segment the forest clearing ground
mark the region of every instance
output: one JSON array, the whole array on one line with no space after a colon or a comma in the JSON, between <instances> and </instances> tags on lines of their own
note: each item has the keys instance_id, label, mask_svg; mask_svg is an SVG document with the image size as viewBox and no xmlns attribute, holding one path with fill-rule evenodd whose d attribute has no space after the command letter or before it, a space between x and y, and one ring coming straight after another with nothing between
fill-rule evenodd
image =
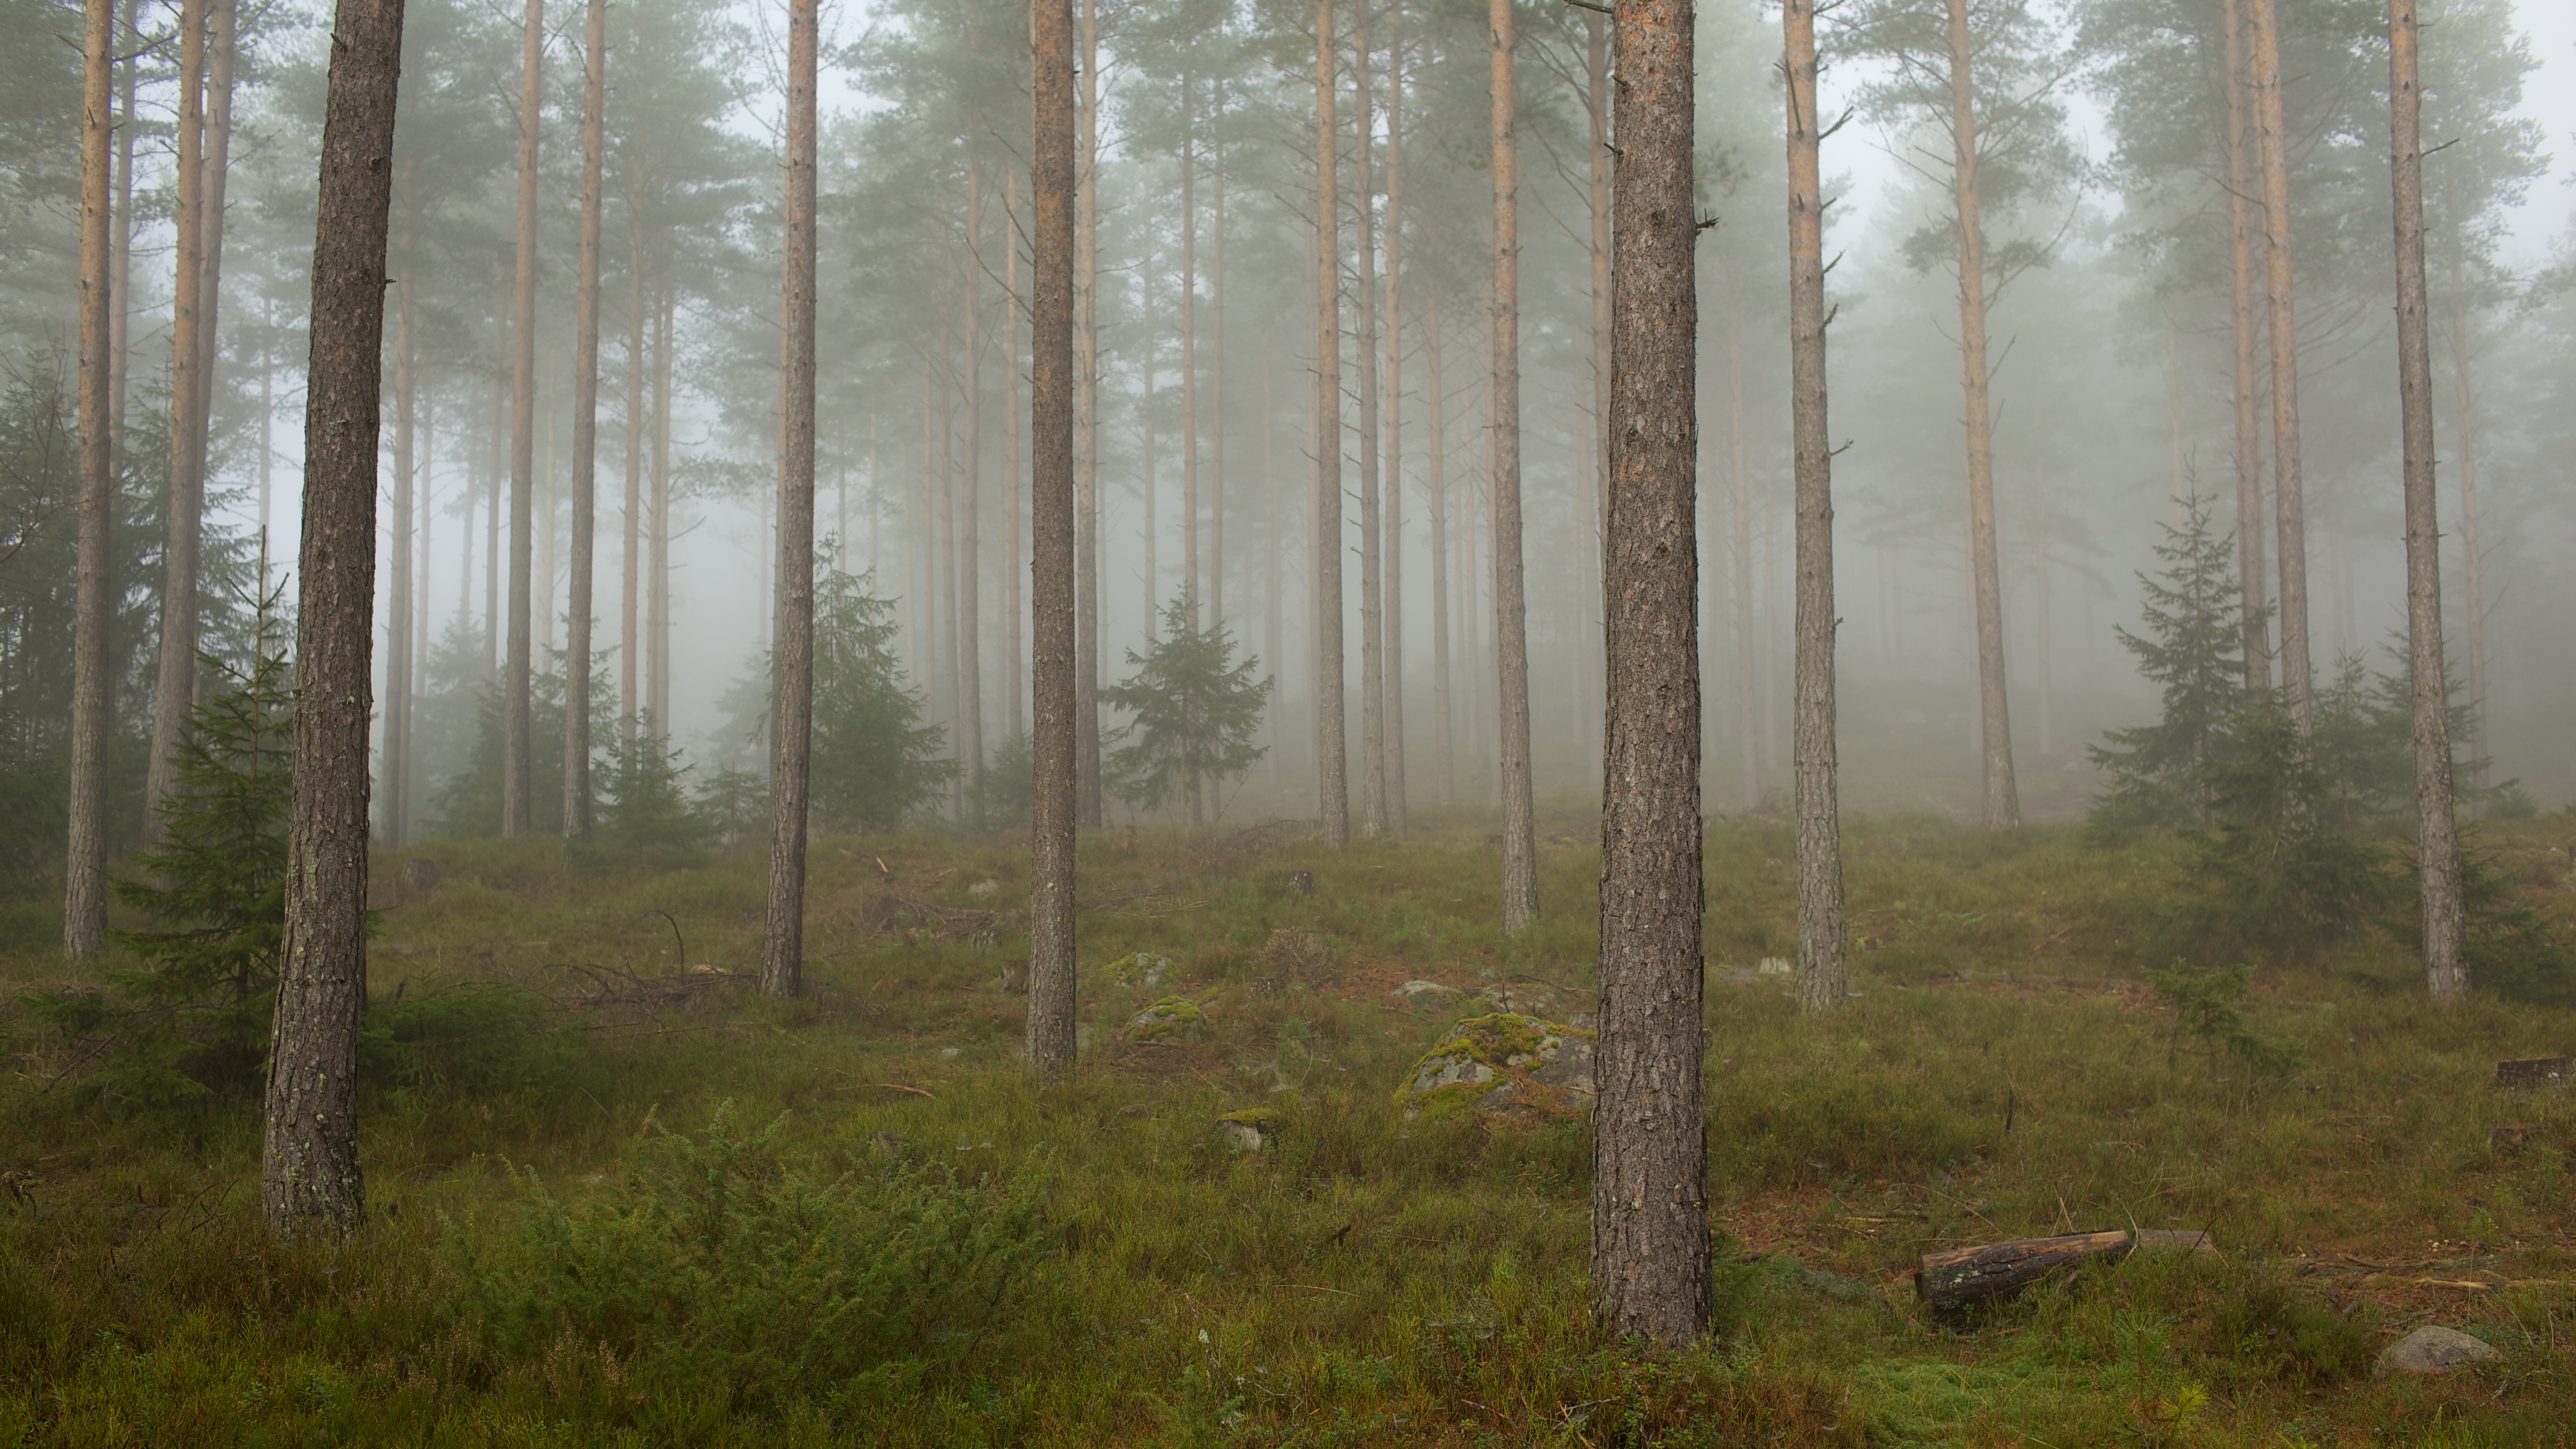
<instances>
[{"instance_id":1,"label":"forest clearing ground","mask_svg":"<svg viewBox=\"0 0 2576 1449\"><path fill-rule=\"evenodd\" d=\"M2165 846L2097 849L2056 828L1999 838L1918 816L1851 823L1856 1000L1831 1021L1803 1022L1761 958L1791 954L1786 825L1726 821L1709 842L1710 1186L1725 1267L1710 1347L1660 1363L1597 1342L1584 1281L1590 1140L1580 1121L1405 1120L1393 1099L1412 1062L1493 991L1558 1020L1589 1010L1591 903L1580 819L1542 817L1542 925L1508 947L1496 930L1498 861L1475 814L1424 812L1414 844L1322 852L1287 830L1083 841L1082 1052L1074 1083L1040 1094L1017 1064L1023 1000L1012 988L1025 847L931 835L816 843L806 998L755 998L759 861L742 855L654 873L570 860L555 843L427 842L439 883L415 890L381 868L365 1149L378 1225L343 1255L269 1246L256 1227L256 1099L237 1088L162 1107L122 1099L75 1042L13 1030L16 1081L0 1142L0 1311L35 1328L0 1350L0 1443L226 1443L310 1437L406 1442L2327 1444L2552 1442L2575 1417L2576 1225L2566 1178L2576 1111L2561 1095L2495 1093L2494 1061L2576 1049L2576 1011L2482 999L2445 1017L2427 1014L2401 948L2365 930L2327 960L2259 973L2247 1017L2303 1052L2288 1078L2257 1082L2181 1037L2129 944L2176 887ZM627 1211L655 1151L644 1122L702 1141L726 1101L743 1131L782 1116L779 1163L916 1164L1030 1192L1050 1246L1006 1320L907 1349L912 1368L801 1394L746 1389L712 1361L547 1328L510 1339L469 1312L541 1192L573 1217ZM2222 1254L2098 1267L1961 1316L1921 1309L1907 1277L1924 1251L2022 1236L2123 1226L2208 1228ZM2371 1378L2371 1357L2422 1322L2463 1327L2507 1351L2504 1362L2427 1380ZM2497 870L2564 928L2576 915L2553 820L2487 838ZM1176 994L1202 1009L1197 1040L1130 1040L1128 1017ZM1259 1154L1227 1147L1217 1117L1263 1110L1277 1133ZM19 991L73 987L34 949L8 959ZM1161 981L1119 967L1140 952L1170 961ZM1456 996L1390 994L1415 979L1457 988ZM2507 1122L2537 1124L2521 1144L2489 1140Z\"/></svg>"}]
</instances>

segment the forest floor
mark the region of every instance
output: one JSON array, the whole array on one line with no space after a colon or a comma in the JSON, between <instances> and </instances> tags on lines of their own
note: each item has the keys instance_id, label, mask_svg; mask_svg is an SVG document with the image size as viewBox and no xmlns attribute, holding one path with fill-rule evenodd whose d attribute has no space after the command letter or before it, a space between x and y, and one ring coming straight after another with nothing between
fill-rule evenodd
<instances>
[{"instance_id":1,"label":"forest floor","mask_svg":"<svg viewBox=\"0 0 2576 1449\"><path fill-rule=\"evenodd\" d=\"M2298 1057L2280 1078L2201 1052L2146 981L2140 947L2182 886L2181 846L2095 847L2069 826L1995 836L1919 816L1848 825L1856 999L1838 1017L1803 1021L1762 959L1793 954L1790 830L1777 819L1719 822L1709 849L1710 1182L1719 1273L1709 1341L1661 1360L1601 1341L1588 1312L1589 1130L1579 1118L1405 1117L1397 1089L1455 1021L1504 1006L1560 1021L1591 1008L1596 845L1572 811L1542 820L1542 925L1505 948L1487 816L1426 811L1407 842L1324 851L1293 826L1084 839L1080 1062L1069 1086L1038 1090L1019 1063L1025 843L923 834L815 843L806 995L781 1005L753 992L765 869L750 851L653 868L567 855L560 843L436 841L380 860L362 1141L371 1219L343 1246L274 1246L259 1224L255 1082L157 1106L120 1089L98 1046L39 1029L26 997L89 990L32 942L0 958L13 1067L0 1099L0 1444L1179 1444L2566 1445L2576 1433L2576 1099L2496 1091L2496 1061L2576 1052L2576 1010L2478 998L2450 1013L2427 1007L2404 944L2367 928L2307 963L2258 972L2246 1019ZM1925 1251L2112 1226L2206 1228L2217 1255L2136 1255L1961 1314L1922 1307L1909 1276ZM2575 821L2485 825L2474 840L2513 895L2576 932ZM2465 1329L2503 1355L2438 1377L2373 1375L2381 1348L2427 1322ZM1200 1009L1198 1040L1146 1042L1120 1028L1170 995ZM1266 1109L1267 1146L1238 1151L1219 1118ZM828 1302L858 1304L846 1324L804 1322Z\"/></svg>"}]
</instances>

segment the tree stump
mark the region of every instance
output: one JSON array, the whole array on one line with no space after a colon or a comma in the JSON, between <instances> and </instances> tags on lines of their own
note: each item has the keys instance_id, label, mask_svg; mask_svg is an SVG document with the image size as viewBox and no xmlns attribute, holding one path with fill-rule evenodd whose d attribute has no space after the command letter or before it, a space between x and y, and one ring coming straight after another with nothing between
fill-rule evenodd
<instances>
[{"instance_id":1,"label":"tree stump","mask_svg":"<svg viewBox=\"0 0 2576 1449\"><path fill-rule=\"evenodd\" d=\"M2115 1262L2142 1248L2215 1253L2207 1233L2195 1231L2117 1229L2022 1240L1950 1250L1923 1256L1915 1281L1919 1296L1928 1304L1947 1307L2014 1292L2057 1269L2097 1258Z\"/></svg>"}]
</instances>

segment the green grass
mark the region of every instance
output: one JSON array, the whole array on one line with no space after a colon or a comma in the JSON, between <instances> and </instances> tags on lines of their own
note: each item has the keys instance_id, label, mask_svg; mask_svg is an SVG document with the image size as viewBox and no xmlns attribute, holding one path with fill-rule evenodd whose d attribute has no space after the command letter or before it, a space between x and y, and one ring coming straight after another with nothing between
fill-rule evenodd
<instances>
[{"instance_id":1,"label":"green grass","mask_svg":"<svg viewBox=\"0 0 2576 1449\"><path fill-rule=\"evenodd\" d=\"M1588 1128L1400 1114L1394 1085L1490 985L1557 1016L1590 1008L1595 850L1572 810L1542 819L1542 928L1505 946L1487 817L1424 811L1414 844L1323 852L1290 832L1083 841L1082 1057L1071 1085L1040 1091L1017 1064L1024 848L930 834L816 842L806 997L780 1005L753 996L763 863L748 854L664 874L570 865L552 843L430 843L443 883L406 899L383 862L362 1134L371 1222L343 1247L274 1246L257 1218L257 1104L240 1095L148 1110L98 1090L85 1050L15 1019L0 1160L25 1196L0 1198L0 1444L712 1444L2554 1444L2576 1413L2565 1353L2576 1303L2575 1113L2488 1089L2495 1060L2576 1048L2576 1013L2480 998L2450 1014L2425 1008L2402 943L2364 933L2300 974L2257 974L2252 1026L2299 1048L2297 1074L2261 1084L2183 1050L2145 981L2145 946L2183 868L2170 844L2091 850L2070 827L1990 836L1921 816L1854 820L1848 833L1858 1001L1831 1021L1802 1022L1775 981L1714 978L1708 996L1711 1190L1721 1231L1719 1312L1704 1348L1659 1361L1601 1340L1587 1308ZM853 1247L849 1282L877 1271L905 1183L997 1233L1030 1208L1029 1251L989 1303L917 1310L792 1383L745 1368L806 1289L672 1215L721 1115L740 1138L776 1131L725 1183L764 1234ZM1920 1253L1961 1242L2127 1224L2210 1228L2225 1253L2097 1267L1965 1316L1926 1313L1905 1278ZM1756 819L1718 826L1709 849L1709 961L1742 968L1793 946L1788 827ZM2419 1321L2460 1325L2507 1351L2502 1364L2428 1381L2373 1380L2370 1357ZM2565 929L2576 905L2554 851L2565 823L2539 820L2485 836L2505 878ZM1176 1046L1123 1041L1128 1016L1176 992L1204 1011L1205 1038ZM0 965L17 993L70 988L38 937ZM1268 1108L1271 1149L1236 1154L1217 1119ZM1138 950L1169 957L1176 980L1121 982L1107 967ZM1388 988L1418 977L1465 989L1440 1007L1406 1010ZM2488 1148L2488 1125L2539 1120L2543 1139L2512 1154Z\"/></svg>"}]
</instances>

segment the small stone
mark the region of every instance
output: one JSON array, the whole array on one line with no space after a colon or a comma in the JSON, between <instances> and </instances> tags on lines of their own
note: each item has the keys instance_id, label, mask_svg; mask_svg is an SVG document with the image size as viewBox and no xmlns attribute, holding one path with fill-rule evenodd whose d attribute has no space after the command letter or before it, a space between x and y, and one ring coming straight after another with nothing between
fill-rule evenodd
<instances>
[{"instance_id":1,"label":"small stone","mask_svg":"<svg viewBox=\"0 0 2576 1449\"><path fill-rule=\"evenodd\" d=\"M1258 1152L1264 1149L1276 1132L1276 1113L1267 1108L1253 1108L1227 1113L1218 1118L1220 1129L1237 1152Z\"/></svg>"},{"instance_id":2,"label":"small stone","mask_svg":"<svg viewBox=\"0 0 2576 1449\"><path fill-rule=\"evenodd\" d=\"M1390 990L1389 995L1398 998L1407 1005L1426 1004L1438 1004L1463 994L1460 989L1432 981L1416 979L1407 981Z\"/></svg>"},{"instance_id":3,"label":"small stone","mask_svg":"<svg viewBox=\"0 0 2576 1449\"><path fill-rule=\"evenodd\" d=\"M2430 1374L2443 1372L2471 1362L2502 1359L2502 1352L2486 1342L2450 1328L2430 1324L2411 1333L2383 1352L2375 1368L2375 1376L2384 1377L2396 1372Z\"/></svg>"}]
</instances>

